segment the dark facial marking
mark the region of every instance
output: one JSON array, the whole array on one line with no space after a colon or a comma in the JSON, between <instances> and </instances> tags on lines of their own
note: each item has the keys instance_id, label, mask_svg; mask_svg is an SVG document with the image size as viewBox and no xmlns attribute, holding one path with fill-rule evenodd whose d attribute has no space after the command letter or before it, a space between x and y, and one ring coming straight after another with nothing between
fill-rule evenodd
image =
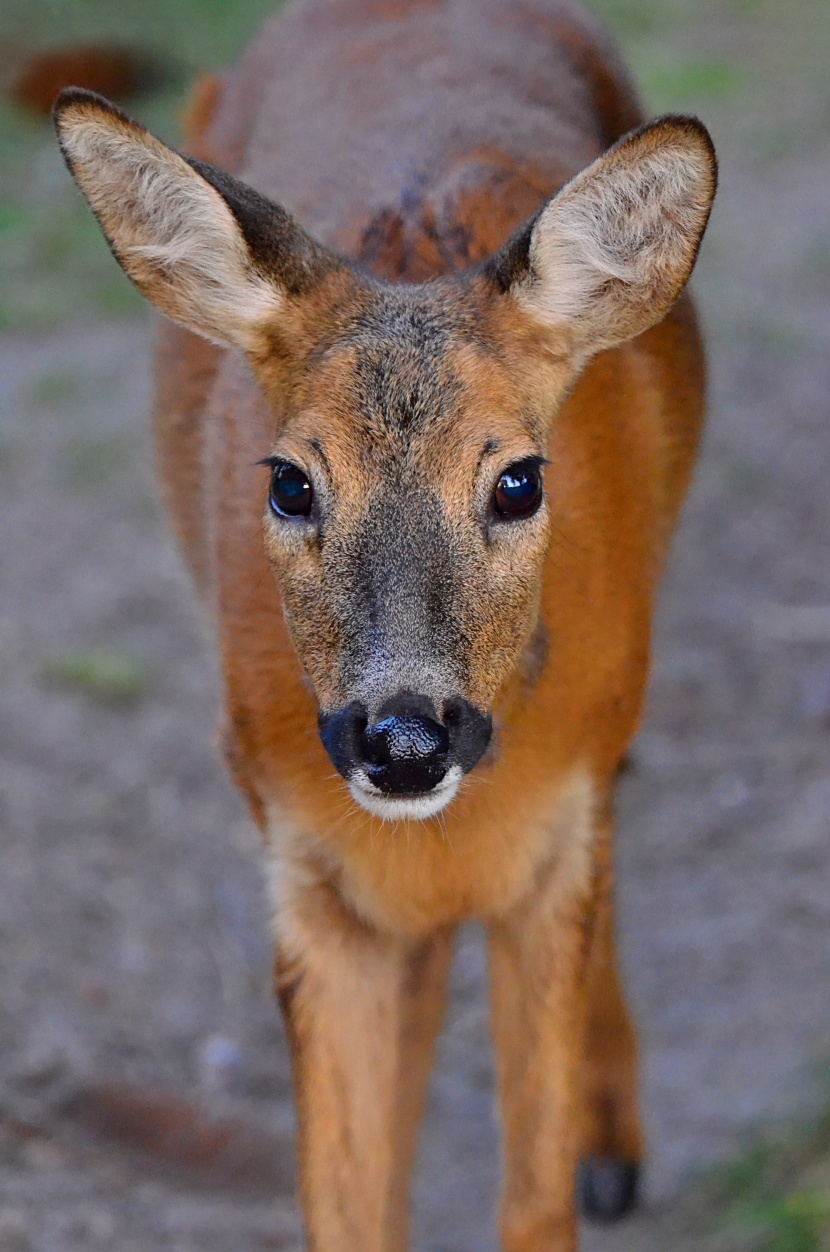
<instances>
[{"instance_id":1,"label":"dark facial marking","mask_svg":"<svg viewBox=\"0 0 830 1252\"><path fill-rule=\"evenodd\" d=\"M382 307L370 310L358 325L353 340L359 347L360 355L355 377L358 401L369 420L380 420L385 427L415 433L456 408L462 385L446 363L451 341L451 327L437 303L393 298L382 301Z\"/></svg>"},{"instance_id":2,"label":"dark facial marking","mask_svg":"<svg viewBox=\"0 0 830 1252\"><path fill-rule=\"evenodd\" d=\"M379 423L381 432L396 431L411 439L437 422L457 415L463 403L463 385L452 364L454 352L470 345L490 355L499 349L486 330L482 314L474 299L464 300L459 279L446 284L438 282L417 286L378 287L371 303L365 308L341 343L358 351L354 379L354 405L372 425Z\"/></svg>"},{"instance_id":3,"label":"dark facial marking","mask_svg":"<svg viewBox=\"0 0 830 1252\"><path fill-rule=\"evenodd\" d=\"M266 275L277 275L280 287L292 295L303 295L313 288L325 272L340 264L336 258L308 235L282 207L222 170L192 157L185 156L185 160L222 196L241 229L255 265Z\"/></svg>"},{"instance_id":4,"label":"dark facial marking","mask_svg":"<svg viewBox=\"0 0 830 1252\"><path fill-rule=\"evenodd\" d=\"M456 614L459 578L463 577L463 557L443 519L440 501L425 488L389 492L373 501L348 556L351 611L347 646L344 650L342 676L347 685L357 681L362 672L383 657L393 667L397 658L409 661L414 657L427 668L431 658L440 658L461 682L465 678L460 624Z\"/></svg>"},{"instance_id":5,"label":"dark facial marking","mask_svg":"<svg viewBox=\"0 0 830 1252\"><path fill-rule=\"evenodd\" d=\"M538 213L520 227L495 256L486 261L480 268L480 272L493 284L499 293L504 294L527 278L531 271L529 256L531 235L539 215Z\"/></svg>"},{"instance_id":6,"label":"dark facial marking","mask_svg":"<svg viewBox=\"0 0 830 1252\"><path fill-rule=\"evenodd\" d=\"M548 630L544 623L540 621L529 643L523 658L523 669L526 691L532 691L538 683L544 671L550 652L550 638Z\"/></svg>"}]
</instances>

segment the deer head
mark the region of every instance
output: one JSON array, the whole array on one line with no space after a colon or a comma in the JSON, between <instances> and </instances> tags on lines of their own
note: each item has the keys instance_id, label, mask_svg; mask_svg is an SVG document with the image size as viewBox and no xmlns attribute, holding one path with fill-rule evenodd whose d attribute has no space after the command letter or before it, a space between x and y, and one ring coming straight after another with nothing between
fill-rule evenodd
<instances>
[{"instance_id":1,"label":"deer head","mask_svg":"<svg viewBox=\"0 0 830 1252\"><path fill-rule=\"evenodd\" d=\"M549 429L576 378L593 354L622 344L657 323L677 299L691 272L715 192L715 161L707 131L694 119L669 116L634 131L573 179L490 260L468 271L421 285L386 285L319 245L279 206L219 169L174 152L98 96L72 89L59 97L55 117L64 156L124 271L161 311L199 335L246 354L275 415L273 446L263 449L271 480L263 486L265 550L279 584L294 646L316 690L324 747L362 806L385 817L430 817L447 804L488 747L494 701L520 660L537 625L550 515L544 482Z\"/></svg>"}]
</instances>

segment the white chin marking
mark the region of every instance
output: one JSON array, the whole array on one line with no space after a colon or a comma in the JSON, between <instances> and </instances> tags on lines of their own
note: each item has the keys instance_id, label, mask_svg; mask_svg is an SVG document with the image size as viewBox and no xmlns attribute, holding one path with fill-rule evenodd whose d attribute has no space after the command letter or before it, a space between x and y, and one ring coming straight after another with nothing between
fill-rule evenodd
<instances>
[{"instance_id":1,"label":"white chin marking","mask_svg":"<svg viewBox=\"0 0 830 1252\"><path fill-rule=\"evenodd\" d=\"M425 820L434 816L449 804L458 791L463 773L458 765L453 765L440 782L430 792L415 796L396 796L383 793L373 785L363 770L356 770L349 779L349 788L354 799L365 809L374 815L391 822L409 819Z\"/></svg>"}]
</instances>

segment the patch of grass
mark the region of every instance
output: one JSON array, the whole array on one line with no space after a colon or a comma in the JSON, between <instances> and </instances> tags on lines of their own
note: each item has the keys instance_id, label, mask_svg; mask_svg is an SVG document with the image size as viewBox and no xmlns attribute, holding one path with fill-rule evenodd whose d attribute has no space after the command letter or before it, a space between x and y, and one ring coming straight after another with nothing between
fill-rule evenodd
<instances>
[{"instance_id":1,"label":"patch of grass","mask_svg":"<svg viewBox=\"0 0 830 1252\"><path fill-rule=\"evenodd\" d=\"M639 81L649 99L658 111L673 109L696 108L714 101L723 101L737 97L743 89L746 75L742 67L717 57L692 56L658 61L652 55L639 60Z\"/></svg>"},{"instance_id":2,"label":"patch of grass","mask_svg":"<svg viewBox=\"0 0 830 1252\"><path fill-rule=\"evenodd\" d=\"M98 703L112 706L132 704L142 697L148 689L150 677L147 667L137 660L120 654L95 651L54 653L46 658L41 667L41 678L49 685L77 692Z\"/></svg>"},{"instance_id":3,"label":"patch of grass","mask_svg":"<svg viewBox=\"0 0 830 1252\"><path fill-rule=\"evenodd\" d=\"M73 436L65 443L58 471L63 481L77 491L86 492L107 483L128 461L128 448L122 435Z\"/></svg>"},{"instance_id":4,"label":"patch of grass","mask_svg":"<svg viewBox=\"0 0 830 1252\"><path fill-rule=\"evenodd\" d=\"M113 270L111 278L101 282L97 289L95 299L96 307L102 314L119 316L132 314L147 306L138 291L125 276Z\"/></svg>"},{"instance_id":5,"label":"patch of grass","mask_svg":"<svg viewBox=\"0 0 830 1252\"><path fill-rule=\"evenodd\" d=\"M119 271L92 215L70 186L58 186L50 194L38 192L29 205L20 201L21 214L3 235L0 244L0 283L2 320L9 328L23 331L48 329L95 310L99 303L100 293L119 278ZM125 287L131 287L126 279L122 279Z\"/></svg>"},{"instance_id":6,"label":"patch of grass","mask_svg":"<svg viewBox=\"0 0 830 1252\"><path fill-rule=\"evenodd\" d=\"M671 19L671 11L666 7L660 8L654 4L652 0L597 0L591 7L594 12L624 37L635 37L652 33Z\"/></svg>"},{"instance_id":7,"label":"patch of grass","mask_svg":"<svg viewBox=\"0 0 830 1252\"><path fill-rule=\"evenodd\" d=\"M729 1221L733 1229L753 1235L753 1247L759 1252L820 1252L828 1246L825 1238L830 1232L830 1197L811 1191L800 1191L786 1197L769 1199L760 1196L732 1210Z\"/></svg>"},{"instance_id":8,"label":"patch of grass","mask_svg":"<svg viewBox=\"0 0 830 1252\"><path fill-rule=\"evenodd\" d=\"M109 0L3 0L0 30L8 41L26 49L51 47L75 42L122 43L179 58L195 69L220 65L233 56L245 39L278 4L271 0L177 0L125 0L116 5Z\"/></svg>"},{"instance_id":9,"label":"patch of grass","mask_svg":"<svg viewBox=\"0 0 830 1252\"><path fill-rule=\"evenodd\" d=\"M20 451L20 444L18 439L12 435L4 431L0 430L0 473L6 473L14 469L17 463Z\"/></svg>"},{"instance_id":10,"label":"patch of grass","mask_svg":"<svg viewBox=\"0 0 830 1252\"><path fill-rule=\"evenodd\" d=\"M823 290L830 282L830 239L823 235L813 239L806 248L803 260L800 268L802 281L812 288L819 288Z\"/></svg>"},{"instance_id":11,"label":"patch of grass","mask_svg":"<svg viewBox=\"0 0 830 1252\"><path fill-rule=\"evenodd\" d=\"M702 1248L707 1252L823 1252L830 1248L830 1112L830 1107L807 1125L768 1135L752 1144L736 1161L713 1174L708 1185L708 1198L716 1218L711 1224L711 1239L703 1241Z\"/></svg>"},{"instance_id":12,"label":"patch of grass","mask_svg":"<svg viewBox=\"0 0 830 1252\"><path fill-rule=\"evenodd\" d=\"M724 490L734 497L749 499L762 498L772 490L775 484L775 476L769 467L754 463L736 455L727 454L720 463L718 467L722 479Z\"/></svg>"},{"instance_id":13,"label":"patch of grass","mask_svg":"<svg viewBox=\"0 0 830 1252\"><path fill-rule=\"evenodd\" d=\"M54 409L69 403L77 403L85 393L86 376L68 368L56 368L44 372L32 385L28 391L28 399L33 406L40 409Z\"/></svg>"},{"instance_id":14,"label":"patch of grass","mask_svg":"<svg viewBox=\"0 0 830 1252\"><path fill-rule=\"evenodd\" d=\"M756 315L747 318L743 323L736 325L734 329L737 339L766 354L789 356L802 352L811 343L811 335L806 326L790 321Z\"/></svg>"},{"instance_id":15,"label":"patch of grass","mask_svg":"<svg viewBox=\"0 0 830 1252\"><path fill-rule=\"evenodd\" d=\"M0 238L12 231L24 228L26 224L26 213L21 206L10 201L0 201Z\"/></svg>"}]
</instances>

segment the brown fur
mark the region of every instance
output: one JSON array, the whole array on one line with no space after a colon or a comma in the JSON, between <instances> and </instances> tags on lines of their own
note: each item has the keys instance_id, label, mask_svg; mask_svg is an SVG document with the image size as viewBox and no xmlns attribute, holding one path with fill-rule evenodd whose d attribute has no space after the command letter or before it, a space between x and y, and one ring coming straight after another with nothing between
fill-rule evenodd
<instances>
[{"instance_id":1,"label":"brown fur","mask_svg":"<svg viewBox=\"0 0 830 1252\"><path fill-rule=\"evenodd\" d=\"M123 100L141 91L160 86L173 76L169 67L146 52L115 45L78 45L23 55L22 66L17 58L17 68L8 89L8 95L16 104L47 117L60 90L69 85L86 88L116 100ZM21 50L15 49L18 59ZM8 64L14 63L9 55Z\"/></svg>"},{"instance_id":2,"label":"brown fur","mask_svg":"<svg viewBox=\"0 0 830 1252\"><path fill-rule=\"evenodd\" d=\"M162 332L156 424L160 478L183 548L215 627L224 666L227 758L264 834L274 890L278 982L296 1063L302 1186L310 1247L320 1252L404 1252L408 1181L456 925L472 917L487 924L507 1168L501 1222L506 1252L573 1252L577 1241L572 1182L579 1153L640 1161L636 1042L620 988L613 939L610 805L614 782L642 714L655 590L692 467L703 413L704 367L693 308L684 296L658 325L589 361L585 324L560 320L554 296L538 298L558 204L536 218L546 199L641 119L631 88L610 47L588 18L564 0L308 0L273 19L235 72L202 85L191 115L190 149L284 204L322 246L357 260L354 270L209 166L177 164L184 195L225 197L243 231L256 281L272 282L273 315L244 332L248 362L175 327ZM401 830L353 807L318 738L317 715L361 691L370 709L387 688L361 687L359 606L376 593L389 639L407 663L427 649L421 680L438 684L445 665L467 698L495 715L495 743L444 813ZM658 161L675 140L699 166L703 201L681 259L651 274L645 295L612 275L595 294L614 343L657 319L674 302L690 270L714 189L713 161L696 124L672 121L615 150L610 162ZM222 338L221 319L175 289L176 272L130 228L63 122L68 156L127 272L161 304L201 331ZM274 451L338 482L337 509L323 543L306 543L262 517L267 474L255 463ZM482 544L472 509L490 455L495 468L537 451L547 456L546 505L537 518ZM442 571L441 611L419 626L425 591L399 619L390 547L410 566ZM66 113L97 128L98 105L70 99ZM216 262L240 284L238 237ZM146 144L130 122L104 117L100 124ZM408 653L398 637L408 629L418 640Z\"/></svg>"}]
</instances>

